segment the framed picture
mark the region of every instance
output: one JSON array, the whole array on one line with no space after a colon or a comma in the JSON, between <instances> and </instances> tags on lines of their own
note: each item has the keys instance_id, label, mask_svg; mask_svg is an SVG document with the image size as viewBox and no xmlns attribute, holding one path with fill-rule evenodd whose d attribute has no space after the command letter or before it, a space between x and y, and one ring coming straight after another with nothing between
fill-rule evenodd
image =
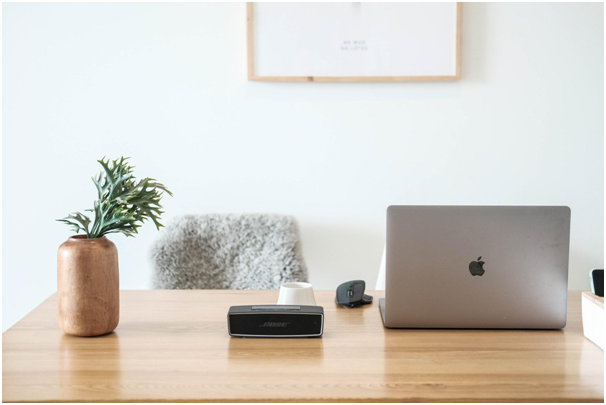
<instances>
[{"instance_id":1,"label":"framed picture","mask_svg":"<svg viewBox=\"0 0 606 405\"><path fill-rule=\"evenodd\" d=\"M320 81L324 82L403 81L439 81L458 80L460 75L461 15L461 3L371 3L350 2L346 3L247 3L248 67L248 79L258 81Z\"/></svg>"}]
</instances>

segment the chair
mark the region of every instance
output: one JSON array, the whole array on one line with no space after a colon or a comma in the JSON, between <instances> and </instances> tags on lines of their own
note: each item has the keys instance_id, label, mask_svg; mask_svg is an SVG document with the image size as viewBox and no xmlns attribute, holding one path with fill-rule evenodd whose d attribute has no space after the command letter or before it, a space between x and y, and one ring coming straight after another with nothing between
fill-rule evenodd
<instances>
[{"instance_id":1,"label":"chair","mask_svg":"<svg viewBox=\"0 0 606 405\"><path fill-rule=\"evenodd\" d=\"M296 220L290 216L261 214L224 215L212 214L210 215L188 215L177 218L163 231L159 240L152 246L151 253L154 269L153 283L155 288L164 289L278 289L283 282L307 282L307 271L301 252L301 245Z\"/></svg>"}]
</instances>

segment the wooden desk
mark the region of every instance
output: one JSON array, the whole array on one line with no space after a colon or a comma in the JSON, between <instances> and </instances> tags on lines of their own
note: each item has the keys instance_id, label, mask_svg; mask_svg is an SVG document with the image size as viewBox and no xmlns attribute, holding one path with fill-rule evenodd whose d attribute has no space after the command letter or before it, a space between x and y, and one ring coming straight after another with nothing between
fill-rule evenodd
<instances>
[{"instance_id":1,"label":"wooden desk","mask_svg":"<svg viewBox=\"0 0 606 405\"><path fill-rule=\"evenodd\" d=\"M121 297L121 321L115 333L95 338L77 338L62 334L57 324L56 295L52 296L3 334L3 401L419 401L604 401L604 353L582 335L580 292L570 292L568 326L562 331L418 330L389 330L383 328L378 306L382 293L370 292L376 299L372 305L357 309L336 308L332 292L316 292L317 303L325 307L325 333L321 339L246 339L229 337L226 328L226 313L230 305L276 303L277 291L157 291L123 291Z\"/></svg>"}]
</instances>

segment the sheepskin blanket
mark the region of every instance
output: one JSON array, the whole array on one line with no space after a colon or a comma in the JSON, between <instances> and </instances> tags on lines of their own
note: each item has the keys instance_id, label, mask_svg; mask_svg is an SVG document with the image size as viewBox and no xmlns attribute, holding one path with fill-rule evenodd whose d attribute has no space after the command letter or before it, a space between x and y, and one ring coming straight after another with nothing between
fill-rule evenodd
<instances>
[{"instance_id":1,"label":"sheepskin blanket","mask_svg":"<svg viewBox=\"0 0 606 405\"><path fill-rule=\"evenodd\" d=\"M154 269L153 283L155 288L168 289L278 289L282 283L298 281L303 282L307 281L307 270L304 263L296 220L290 216L261 214L221 215L195 215L178 217L162 231L160 238L152 247L151 253Z\"/></svg>"}]
</instances>

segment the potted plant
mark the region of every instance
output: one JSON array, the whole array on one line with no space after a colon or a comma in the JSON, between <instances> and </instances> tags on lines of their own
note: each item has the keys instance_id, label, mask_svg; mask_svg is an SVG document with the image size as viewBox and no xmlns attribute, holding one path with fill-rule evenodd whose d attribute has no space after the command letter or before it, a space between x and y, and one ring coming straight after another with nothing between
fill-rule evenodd
<instances>
[{"instance_id":1,"label":"potted plant","mask_svg":"<svg viewBox=\"0 0 606 405\"><path fill-rule=\"evenodd\" d=\"M159 221L162 213L160 202L164 192L173 195L164 185L149 178L137 181L132 172L133 167L127 163L128 158L122 157L113 161L102 159L98 161L104 170L92 178L98 192L98 198L94 203L94 208L85 211L94 212L94 220L79 212L73 213L58 221L68 224L74 232L82 234L72 236L59 247L57 262L58 300L58 314L60 327L67 334L79 336L97 336L111 332L117 327L119 320L119 282L118 255L116 247L105 235L112 233L122 233L130 237L138 233L138 228L146 221L151 219L158 230L163 226Z\"/></svg>"}]
</instances>

